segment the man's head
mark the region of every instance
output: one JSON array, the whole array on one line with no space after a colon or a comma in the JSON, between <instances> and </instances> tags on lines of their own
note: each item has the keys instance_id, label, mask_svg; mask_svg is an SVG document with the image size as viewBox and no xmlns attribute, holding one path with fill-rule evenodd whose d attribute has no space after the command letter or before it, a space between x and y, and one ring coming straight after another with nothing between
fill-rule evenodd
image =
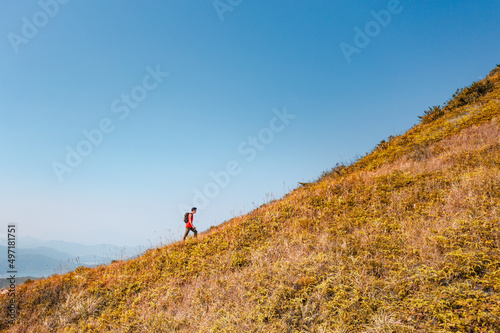
<instances>
[{"instance_id":1,"label":"man's head","mask_svg":"<svg viewBox=\"0 0 500 333\"><path fill-rule=\"evenodd\" d=\"M191 211L193 214L196 213L197 209L198 208L194 207L191 209Z\"/></svg>"}]
</instances>

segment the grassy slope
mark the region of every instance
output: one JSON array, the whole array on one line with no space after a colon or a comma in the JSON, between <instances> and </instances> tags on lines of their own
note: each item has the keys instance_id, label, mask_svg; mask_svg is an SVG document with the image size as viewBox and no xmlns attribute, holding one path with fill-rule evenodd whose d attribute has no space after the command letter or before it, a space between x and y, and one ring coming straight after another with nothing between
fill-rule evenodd
<instances>
[{"instance_id":1,"label":"grassy slope","mask_svg":"<svg viewBox=\"0 0 500 333\"><path fill-rule=\"evenodd\" d=\"M317 182L297 189L281 200L270 203L245 216L238 217L192 240L152 250L137 259L92 269L78 269L74 272L21 285L17 297L19 312L17 325L7 326L5 310L0 315L0 329L15 332L100 332L105 331L128 332L406 332L500 332L500 226L499 222L500 192L500 75L496 72L488 79L494 84L488 88L484 81L460 93L443 109L433 110L421 123L404 134L379 145L373 152L351 166L336 168ZM8 299L1 295L0 305L4 310Z\"/></svg>"}]
</instances>

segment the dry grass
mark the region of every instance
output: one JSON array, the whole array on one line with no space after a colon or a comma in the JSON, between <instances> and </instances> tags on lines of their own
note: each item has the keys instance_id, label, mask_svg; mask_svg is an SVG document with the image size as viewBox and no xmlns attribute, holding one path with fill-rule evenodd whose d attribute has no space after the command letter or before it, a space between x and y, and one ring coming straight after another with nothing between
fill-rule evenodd
<instances>
[{"instance_id":1,"label":"dry grass","mask_svg":"<svg viewBox=\"0 0 500 333\"><path fill-rule=\"evenodd\" d=\"M494 89L469 98L465 89L456 108L449 108L379 147L353 165L336 169L319 181L291 192L284 199L270 203L244 216L238 217L191 240L151 250L140 258L93 269L79 268L75 272L21 285L17 296L19 316L15 325L8 326L5 313L0 314L0 329L13 332L364 332L497 332L500 325L500 176L499 73L489 76ZM0 295L0 304L4 309L8 299Z\"/></svg>"}]
</instances>

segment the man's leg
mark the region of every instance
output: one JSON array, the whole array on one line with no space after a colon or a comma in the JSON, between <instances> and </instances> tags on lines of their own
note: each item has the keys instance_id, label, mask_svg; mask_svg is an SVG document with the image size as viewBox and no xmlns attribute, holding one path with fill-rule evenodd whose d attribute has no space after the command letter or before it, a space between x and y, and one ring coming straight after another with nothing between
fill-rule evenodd
<instances>
[{"instance_id":1,"label":"man's leg","mask_svg":"<svg viewBox=\"0 0 500 333\"><path fill-rule=\"evenodd\" d=\"M197 235L197 230L196 229L192 229L192 231L194 232L194 236L196 239Z\"/></svg>"},{"instance_id":2,"label":"man's leg","mask_svg":"<svg viewBox=\"0 0 500 333\"><path fill-rule=\"evenodd\" d=\"M184 235L183 240L185 240L188 235L188 234L190 230L189 228L186 228L185 234Z\"/></svg>"}]
</instances>

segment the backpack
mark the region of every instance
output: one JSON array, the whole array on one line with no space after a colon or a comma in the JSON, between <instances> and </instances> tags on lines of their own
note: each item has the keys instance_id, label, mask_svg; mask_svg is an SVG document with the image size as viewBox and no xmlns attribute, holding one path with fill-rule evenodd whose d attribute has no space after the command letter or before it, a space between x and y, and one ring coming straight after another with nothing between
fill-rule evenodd
<instances>
[{"instance_id":1,"label":"backpack","mask_svg":"<svg viewBox=\"0 0 500 333\"><path fill-rule=\"evenodd\" d=\"M188 223L189 219L189 215L190 213L188 212L184 214L184 220L183 218L184 222L184 223Z\"/></svg>"}]
</instances>

